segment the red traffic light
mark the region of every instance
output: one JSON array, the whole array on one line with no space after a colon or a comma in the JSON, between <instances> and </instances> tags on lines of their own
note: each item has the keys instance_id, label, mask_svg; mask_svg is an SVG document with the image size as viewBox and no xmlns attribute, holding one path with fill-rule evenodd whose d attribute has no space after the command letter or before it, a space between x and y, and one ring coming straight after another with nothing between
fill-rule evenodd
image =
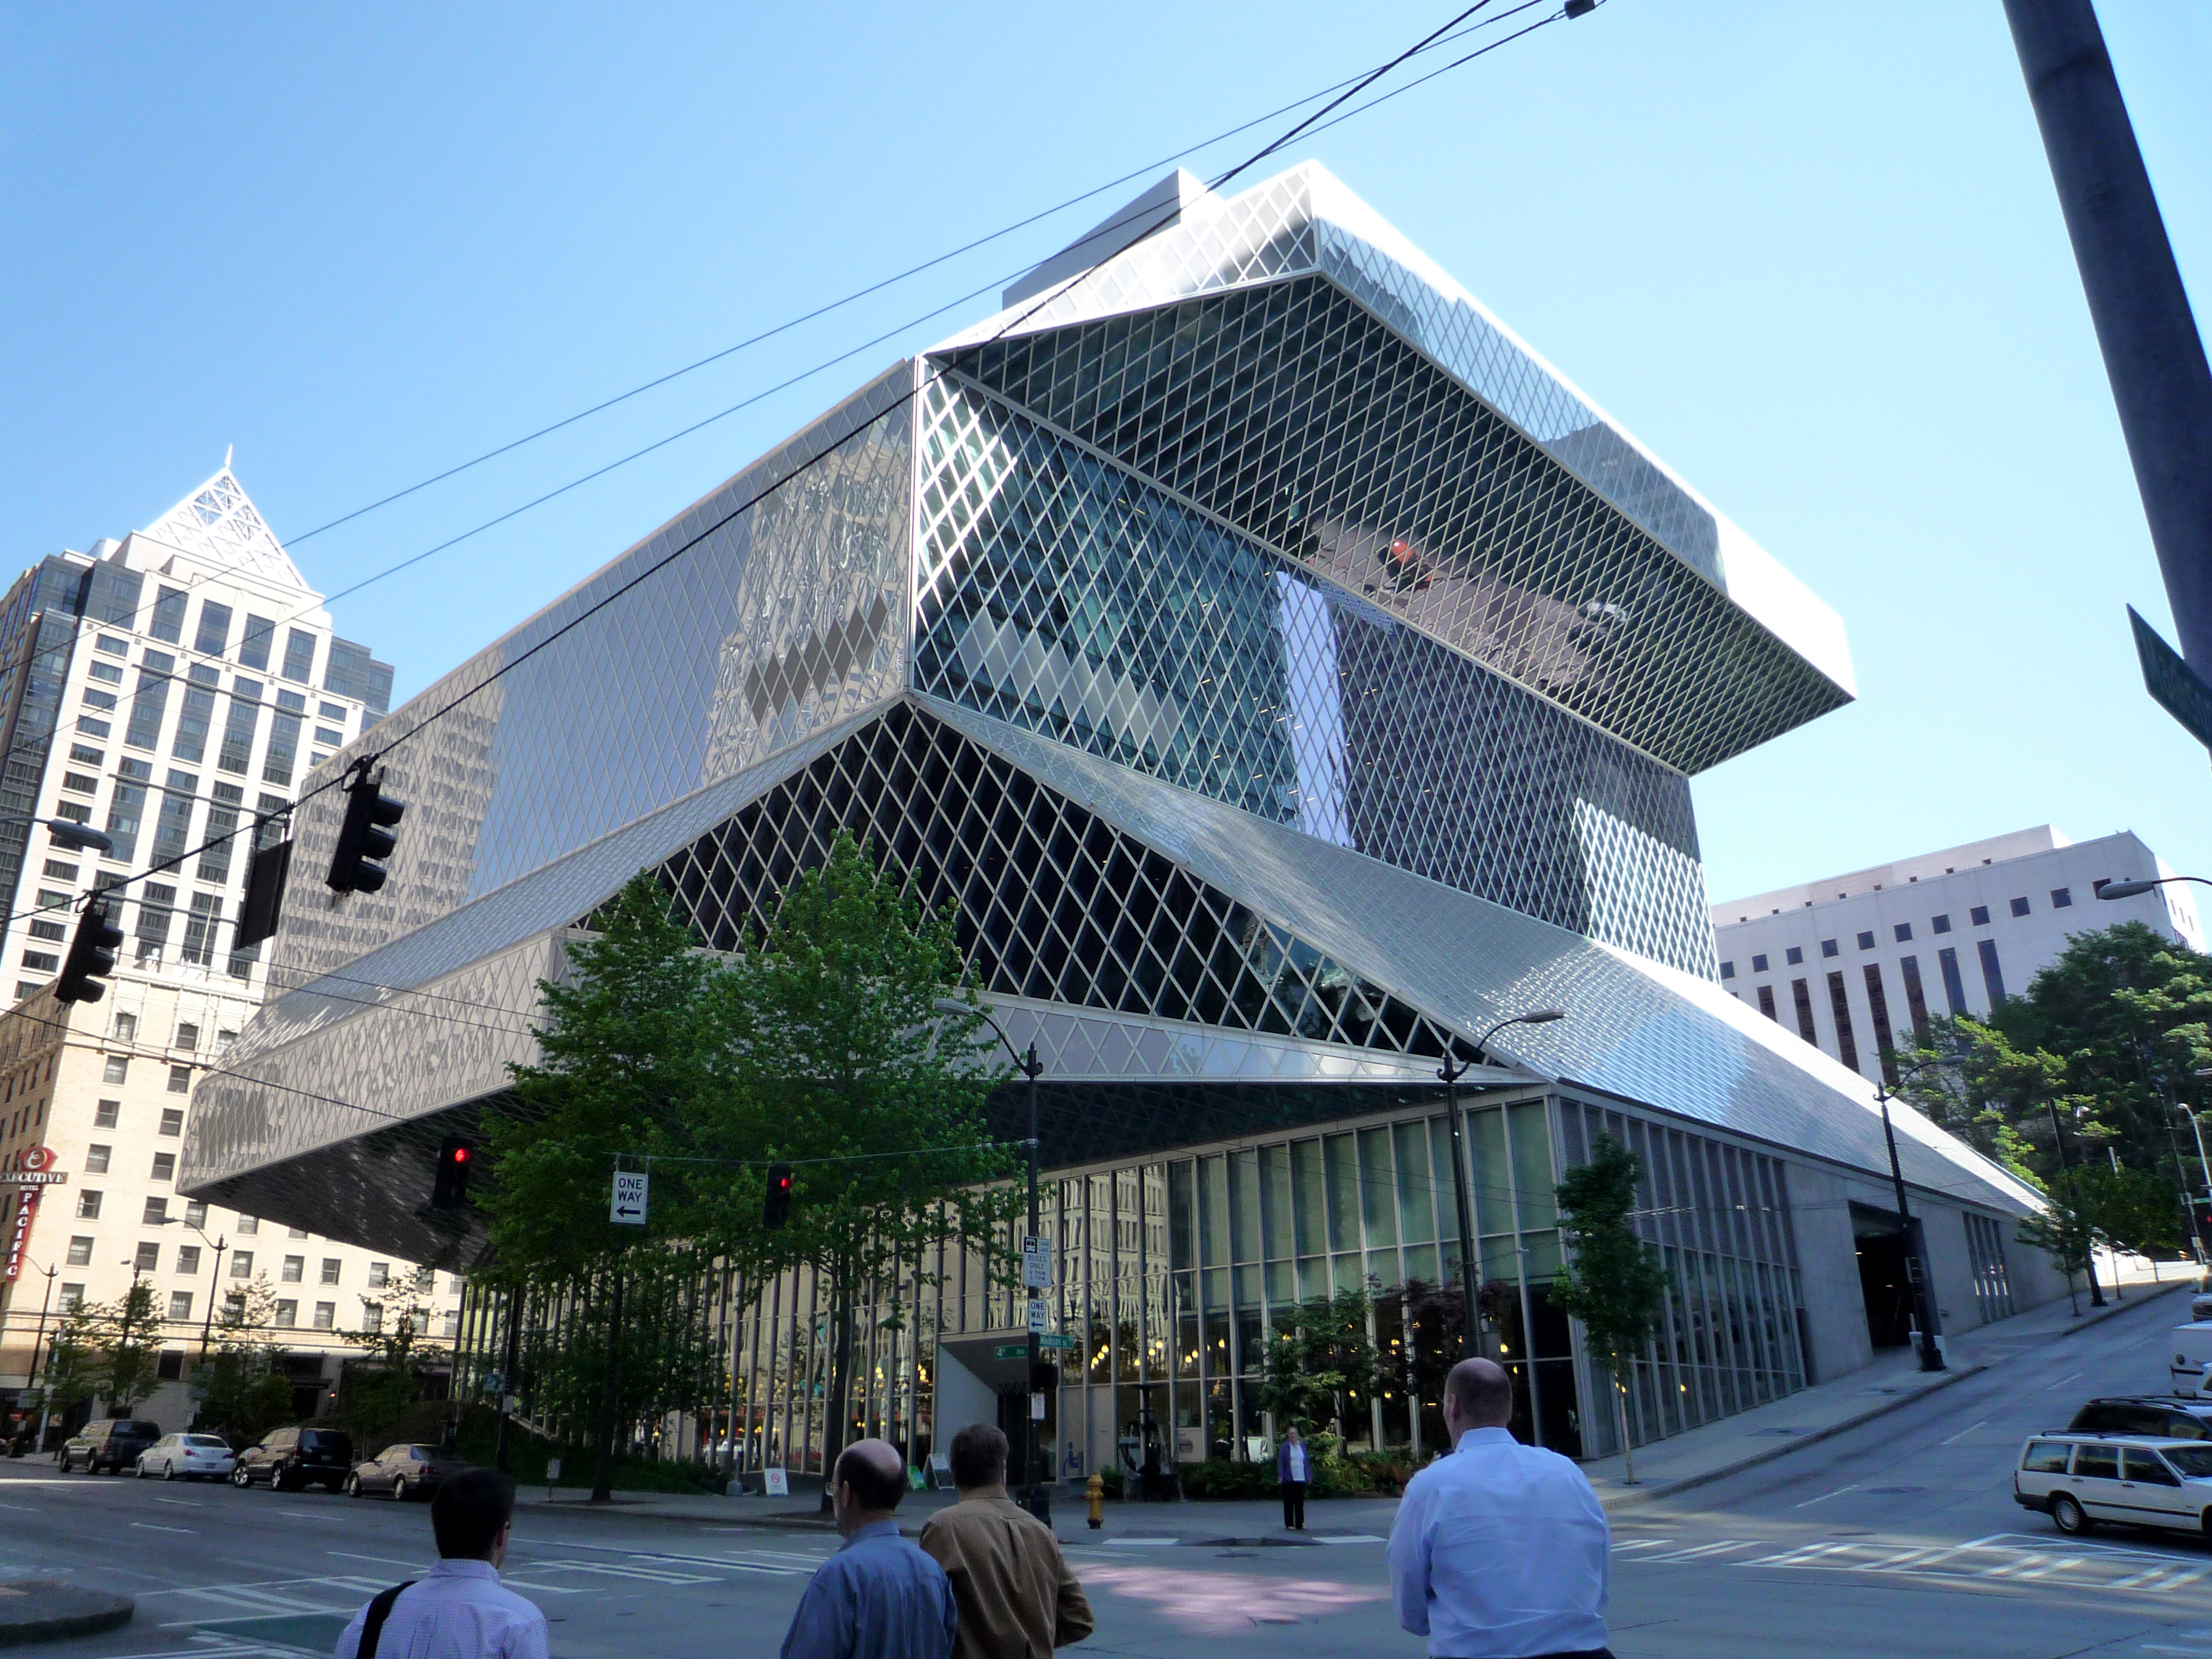
<instances>
[{"instance_id":1,"label":"red traffic light","mask_svg":"<svg viewBox=\"0 0 2212 1659\"><path fill-rule=\"evenodd\" d=\"M457 1164L468 1163L471 1156L470 1149L465 1145L454 1146L449 1152L450 1161Z\"/></svg>"}]
</instances>

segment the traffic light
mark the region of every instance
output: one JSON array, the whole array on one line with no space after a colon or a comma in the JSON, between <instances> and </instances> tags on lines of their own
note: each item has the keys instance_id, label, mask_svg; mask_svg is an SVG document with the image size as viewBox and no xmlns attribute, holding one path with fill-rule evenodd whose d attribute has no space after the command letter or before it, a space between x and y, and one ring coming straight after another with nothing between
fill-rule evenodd
<instances>
[{"instance_id":1,"label":"traffic light","mask_svg":"<svg viewBox=\"0 0 2212 1659\"><path fill-rule=\"evenodd\" d=\"M442 1139L439 1151L431 1205L434 1209L449 1210L463 1207L466 1200L469 1176L474 1150L471 1142L462 1136L450 1133Z\"/></svg>"},{"instance_id":2,"label":"traffic light","mask_svg":"<svg viewBox=\"0 0 2212 1659\"><path fill-rule=\"evenodd\" d=\"M768 1173L764 1200L763 1224L766 1230L780 1230L786 1226L788 1220L793 1188L793 1167L787 1163L770 1165Z\"/></svg>"},{"instance_id":3,"label":"traffic light","mask_svg":"<svg viewBox=\"0 0 2212 1659\"><path fill-rule=\"evenodd\" d=\"M56 999L64 1003L96 1002L103 997L106 987L96 981L113 972L117 952L124 940L124 933L110 921L106 901L96 896L88 901L79 921L55 988Z\"/></svg>"},{"instance_id":4,"label":"traffic light","mask_svg":"<svg viewBox=\"0 0 2212 1659\"><path fill-rule=\"evenodd\" d=\"M243 951L274 935L279 925L282 902L293 844L289 839L254 850L249 862L246 893L234 943L237 949Z\"/></svg>"},{"instance_id":5,"label":"traffic light","mask_svg":"<svg viewBox=\"0 0 2212 1659\"><path fill-rule=\"evenodd\" d=\"M374 860L388 857L397 844L392 828L404 817L405 804L380 793L383 774L371 772L366 761L358 764L353 781L347 785L349 801L325 883L337 892L376 892L386 884L387 871Z\"/></svg>"}]
</instances>

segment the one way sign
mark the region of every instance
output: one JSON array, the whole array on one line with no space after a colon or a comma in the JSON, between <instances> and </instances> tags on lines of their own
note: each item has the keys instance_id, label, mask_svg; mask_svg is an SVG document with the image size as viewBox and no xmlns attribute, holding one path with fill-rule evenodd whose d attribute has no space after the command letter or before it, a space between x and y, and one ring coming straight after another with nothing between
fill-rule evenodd
<instances>
[{"instance_id":1,"label":"one way sign","mask_svg":"<svg viewBox=\"0 0 2212 1659\"><path fill-rule=\"evenodd\" d=\"M647 1220L648 1174L618 1170L614 1173L610 1220L614 1223L643 1226Z\"/></svg>"}]
</instances>

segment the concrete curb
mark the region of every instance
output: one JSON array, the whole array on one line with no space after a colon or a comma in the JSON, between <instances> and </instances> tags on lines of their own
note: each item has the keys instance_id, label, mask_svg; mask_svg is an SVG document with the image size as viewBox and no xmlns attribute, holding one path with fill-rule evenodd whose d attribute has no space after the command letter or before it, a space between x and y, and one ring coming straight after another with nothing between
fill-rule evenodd
<instances>
[{"instance_id":1,"label":"concrete curb","mask_svg":"<svg viewBox=\"0 0 2212 1659\"><path fill-rule=\"evenodd\" d=\"M135 1601L128 1597L84 1589L50 1579L19 1579L0 1585L0 1648L106 1632L129 1623L135 1615Z\"/></svg>"},{"instance_id":2,"label":"concrete curb","mask_svg":"<svg viewBox=\"0 0 2212 1659\"><path fill-rule=\"evenodd\" d=\"M1723 1479L1785 1456L1797 1449L1829 1438L1928 1397L1990 1369L1993 1361L1954 1368L1939 1382L1881 1402L1852 1416L1747 1455L1730 1462L1666 1483L1601 1494L1601 1502L1608 1511L1646 1504ZM2089 1310L2044 1340L2057 1342L2106 1320L2189 1287L2186 1281L2178 1281L2128 1303L2109 1301L2104 1308Z\"/></svg>"}]
</instances>

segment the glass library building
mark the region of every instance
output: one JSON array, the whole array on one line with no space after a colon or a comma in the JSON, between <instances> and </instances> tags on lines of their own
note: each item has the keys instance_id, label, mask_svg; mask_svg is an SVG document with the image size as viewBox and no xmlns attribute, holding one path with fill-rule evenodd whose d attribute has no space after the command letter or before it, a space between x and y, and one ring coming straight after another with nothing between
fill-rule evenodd
<instances>
[{"instance_id":1,"label":"glass library building","mask_svg":"<svg viewBox=\"0 0 2212 1659\"><path fill-rule=\"evenodd\" d=\"M1688 779L1851 699L1850 655L1836 616L1331 175L1309 163L1226 199L1176 173L1013 287L998 314L885 373L330 758L376 755L409 811L386 888L330 902L320 887L344 796L313 795L298 811L275 996L199 1089L179 1183L189 1192L465 1273L483 1245L472 1218L426 1208L431 1149L502 1104L510 1061L536 1059L531 1013L580 926L633 873L653 869L712 946L725 950L848 830L957 916L970 978L1015 1046L1037 1045L1046 1232L1056 1244L1047 1431L1053 1474L1256 1455L1273 1432L1256 1390L1267 1335L1313 1297L1366 1288L1386 1354L1417 1346L1420 1293L1462 1273L1443 1066L1460 1077L1481 1342L1515 1371L1525 1436L1582 1457L1668 1434L1847 1372L1907 1336L1904 1236L1872 1085L1721 988ZM849 1400L829 1400L829 1294L804 1274L708 1287L700 1304L727 1364L672 1443L748 1468L817 1468L830 1412L923 1454L963 1423L1026 1410L1025 1309L985 1261L929 1256L864 1288ZM1547 1289L1563 1261L1553 1185L1604 1131L1644 1161L1639 1222L1671 1269L1663 1326L1621 1411ZM2035 1195L1972 1149L1904 1110L1898 1147L1950 1332L2063 1292L2011 1237ZM1345 1422L1353 1440L1432 1445L1441 1424L1414 1367ZM462 1347L492 1352L502 1310L472 1297ZM994 1106L1018 1137L1027 1103L1018 1085Z\"/></svg>"}]
</instances>

